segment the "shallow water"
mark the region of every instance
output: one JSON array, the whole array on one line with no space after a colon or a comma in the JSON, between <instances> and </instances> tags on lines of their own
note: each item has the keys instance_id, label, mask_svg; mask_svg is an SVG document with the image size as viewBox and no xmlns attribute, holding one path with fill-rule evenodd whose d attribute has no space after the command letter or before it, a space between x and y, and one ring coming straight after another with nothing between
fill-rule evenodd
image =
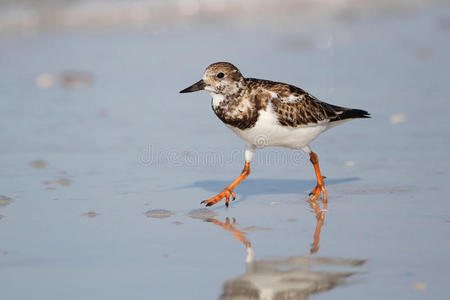
<instances>
[{"instance_id":1,"label":"shallow water","mask_svg":"<svg viewBox=\"0 0 450 300\"><path fill-rule=\"evenodd\" d=\"M200 299L225 298L238 292L269 297L284 290L302 300L314 293L314 299L445 299L449 293L450 209L447 198L450 155L448 57L450 48L448 3L414 12L387 17L372 18L309 31L270 31L193 25L157 33L144 30L48 30L0 36L0 202L0 299ZM200 210L200 201L212 196L238 176L243 164L243 143L220 123L211 110L208 94L179 95L178 91L198 80L207 64L219 60L233 61L246 76L278 80L299 85L326 102L368 110L374 118L367 120L356 120L329 131L310 145L319 155L328 188L329 202L325 212L322 203L307 204L307 194L315 185L313 170L305 154L276 148L257 151L251 174L236 190L237 198L228 209L221 203L208 210Z\"/></svg>"}]
</instances>

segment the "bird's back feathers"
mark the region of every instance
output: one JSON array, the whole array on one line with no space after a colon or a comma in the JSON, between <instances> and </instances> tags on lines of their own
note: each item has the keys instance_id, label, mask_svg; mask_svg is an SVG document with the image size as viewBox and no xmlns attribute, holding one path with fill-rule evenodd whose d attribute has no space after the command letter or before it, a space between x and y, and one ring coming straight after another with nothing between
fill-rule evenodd
<instances>
[{"instance_id":1,"label":"bird's back feathers","mask_svg":"<svg viewBox=\"0 0 450 300\"><path fill-rule=\"evenodd\" d=\"M326 103L319 100L302 89L295 86L283 83L251 78L246 78L247 85L258 93L258 85L261 90L266 91L270 96L270 102L274 111L277 115L280 125L291 127L307 126L317 124L326 121L332 122L355 118L370 118L370 114L367 111L337 106Z\"/></svg>"}]
</instances>

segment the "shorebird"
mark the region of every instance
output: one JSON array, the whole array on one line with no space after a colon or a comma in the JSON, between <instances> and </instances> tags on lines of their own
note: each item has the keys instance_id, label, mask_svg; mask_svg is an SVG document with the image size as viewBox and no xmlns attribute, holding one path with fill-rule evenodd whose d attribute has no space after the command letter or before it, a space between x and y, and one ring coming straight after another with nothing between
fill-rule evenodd
<instances>
[{"instance_id":1,"label":"shorebird","mask_svg":"<svg viewBox=\"0 0 450 300\"><path fill-rule=\"evenodd\" d=\"M317 184L311 192L309 201L314 201L323 193L323 203L327 203L327 193L323 177L320 172L318 155L311 150L309 144L323 132L335 126L356 118L370 118L370 114L364 110L336 106L321 101L302 89L290 84L251 78L245 78L233 64L226 62L216 62L207 67L201 80L179 92L186 93L204 90L210 92L212 99L211 104L213 110L220 120L246 143L244 168L239 177L215 196L200 203L210 206L224 199L228 208L230 197L235 198L234 188L250 174L250 163L256 149L269 146L279 146L306 152L309 156L314 168L317 180Z\"/></svg>"}]
</instances>

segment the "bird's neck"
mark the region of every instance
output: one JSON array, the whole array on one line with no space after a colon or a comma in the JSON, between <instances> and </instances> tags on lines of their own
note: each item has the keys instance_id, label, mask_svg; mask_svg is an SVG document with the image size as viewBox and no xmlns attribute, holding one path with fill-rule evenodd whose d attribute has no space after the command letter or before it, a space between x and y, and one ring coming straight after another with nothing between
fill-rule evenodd
<instances>
[{"instance_id":1,"label":"bird's neck","mask_svg":"<svg viewBox=\"0 0 450 300\"><path fill-rule=\"evenodd\" d=\"M212 108L216 115L226 124L232 127L238 128L242 130L253 127L257 120L259 113L255 106L255 102L248 98L246 85L242 85L232 93L211 93L212 97Z\"/></svg>"},{"instance_id":2,"label":"bird's neck","mask_svg":"<svg viewBox=\"0 0 450 300\"><path fill-rule=\"evenodd\" d=\"M226 104L228 101L223 94L219 94L217 93L211 92L212 99L211 104L213 108L214 109L215 109L223 105L227 105Z\"/></svg>"}]
</instances>

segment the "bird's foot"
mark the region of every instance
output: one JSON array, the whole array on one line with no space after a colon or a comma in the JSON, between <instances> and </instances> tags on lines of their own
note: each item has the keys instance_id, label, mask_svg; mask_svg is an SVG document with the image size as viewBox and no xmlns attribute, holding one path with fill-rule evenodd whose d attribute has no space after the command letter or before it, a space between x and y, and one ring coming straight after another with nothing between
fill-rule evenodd
<instances>
[{"instance_id":1,"label":"bird's foot","mask_svg":"<svg viewBox=\"0 0 450 300\"><path fill-rule=\"evenodd\" d=\"M223 199L225 198L225 204L227 208L229 206L230 198L231 196L233 201L235 200L236 196L232 188L227 187L221 192L217 195L207 200L202 201L201 204L205 204L207 206L211 206L219 202Z\"/></svg>"},{"instance_id":2,"label":"bird's foot","mask_svg":"<svg viewBox=\"0 0 450 300\"><path fill-rule=\"evenodd\" d=\"M320 195L322 192L323 194L323 202L326 203L327 201L327 193L324 182L323 181L319 183L318 182L315 188L308 194L313 197L309 198L309 202L315 201Z\"/></svg>"}]
</instances>

